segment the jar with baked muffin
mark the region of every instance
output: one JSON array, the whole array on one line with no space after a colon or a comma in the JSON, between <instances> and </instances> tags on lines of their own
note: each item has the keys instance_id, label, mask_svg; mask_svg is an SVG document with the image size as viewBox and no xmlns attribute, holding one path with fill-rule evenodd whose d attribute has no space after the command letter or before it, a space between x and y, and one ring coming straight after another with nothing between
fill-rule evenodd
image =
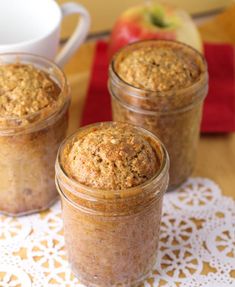
<instances>
[{"instance_id":1,"label":"jar with baked muffin","mask_svg":"<svg viewBox=\"0 0 235 287\"><path fill-rule=\"evenodd\" d=\"M58 195L54 181L55 172L54 167L57 152L60 144L65 137L68 124L68 111L70 100L70 91L64 74L56 65L49 61L38 56L27 54L1 54L0 57L0 212L13 216L17 216L27 214L46 209L58 198Z\"/></svg>"},{"instance_id":2,"label":"jar with baked muffin","mask_svg":"<svg viewBox=\"0 0 235 287\"><path fill-rule=\"evenodd\" d=\"M195 163L203 105L203 101L207 95L208 85L208 77L206 61L200 53L185 44L174 41L156 40L147 40L128 45L119 51L113 58L109 68L109 80L108 85L112 100L113 119L116 121L127 122L141 126L154 133L162 140L166 147L170 158L170 178L169 189L175 188L185 181L192 172Z\"/></svg>"},{"instance_id":3,"label":"jar with baked muffin","mask_svg":"<svg viewBox=\"0 0 235 287\"><path fill-rule=\"evenodd\" d=\"M163 196L168 184L168 156L164 147L157 137L151 133L141 128L126 124L109 122L95 124L82 128L70 137L61 145L56 162L56 177L57 187L62 199L62 213L64 224L65 242L69 260L73 272L85 286L105 287L110 286L135 286L147 276L155 263L159 238L159 230L160 226Z\"/></svg>"}]
</instances>

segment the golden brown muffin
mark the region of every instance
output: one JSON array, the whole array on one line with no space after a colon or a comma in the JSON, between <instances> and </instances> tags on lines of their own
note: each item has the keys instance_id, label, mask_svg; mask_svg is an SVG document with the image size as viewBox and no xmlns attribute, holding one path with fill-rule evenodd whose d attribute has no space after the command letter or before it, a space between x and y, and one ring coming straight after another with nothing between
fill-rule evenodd
<instances>
[{"instance_id":1,"label":"golden brown muffin","mask_svg":"<svg viewBox=\"0 0 235 287\"><path fill-rule=\"evenodd\" d=\"M0 212L13 215L20 215L45 209L54 202L58 195L56 189L54 182L54 167L57 151L61 141L65 138L68 122L68 113L69 99L67 89L67 85L63 86L62 80L63 76L59 71L55 72L48 70L48 72L42 70L30 64L18 63L6 64L0 65L0 177Z\"/></svg>"},{"instance_id":2,"label":"golden brown muffin","mask_svg":"<svg viewBox=\"0 0 235 287\"><path fill-rule=\"evenodd\" d=\"M91 125L80 129L65 141L60 148L56 165L56 182L62 201L65 239L69 262L74 273L84 285L97 287L118 286L137 286L148 274L156 260L160 226L163 195L167 187L168 181L168 157L165 149L157 137L143 129L122 123L109 122Z\"/></svg>"},{"instance_id":3,"label":"golden brown muffin","mask_svg":"<svg viewBox=\"0 0 235 287\"><path fill-rule=\"evenodd\" d=\"M60 93L60 89L58 85L52 80L48 74L43 71L38 69L31 65L17 63L13 64L0 65L0 111L1 117L21 117L30 115L35 113L49 106L58 99Z\"/></svg>"},{"instance_id":4,"label":"golden brown muffin","mask_svg":"<svg viewBox=\"0 0 235 287\"><path fill-rule=\"evenodd\" d=\"M170 189L177 187L191 174L195 163L197 146L199 135L203 101L207 93L208 87L208 81L207 66L204 57L191 47L179 42L162 40L150 40L134 43L123 48L115 55L109 69L110 74L109 85L109 89L112 96L112 100L113 120L141 126L157 135L163 142L166 146L170 157Z\"/></svg>"},{"instance_id":5,"label":"golden brown muffin","mask_svg":"<svg viewBox=\"0 0 235 287\"><path fill-rule=\"evenodd\" d=\"M141 184L152 177L156 172L159 167L159 163L156 154L148 140L139 134L130 126L123 124L118 124L114 127L106 126L102 128L91 132L83 137L78 137L65 151L66 155L64 163L64 168L68 176L87 186L107 190L119 190L136 186Z\"/></svg>"},{"instance_id":6,"label":"golden brown muffin","mask_svg":"<svg viewBox=\"0 0 235 287\"><path fill-rule=\"evenodd\" d=\"M130 53L126 53L125 55L121 55L117 60L115 67L116 71L122 80L135 87L151 91L167 91L173 88L186 88L199 79L201 71L194 57L184 49L176 45L172 50L172 46L166 44L158 45L156 49L153 45L144 45L138 47Z\"/></svg>"}]
</instances>

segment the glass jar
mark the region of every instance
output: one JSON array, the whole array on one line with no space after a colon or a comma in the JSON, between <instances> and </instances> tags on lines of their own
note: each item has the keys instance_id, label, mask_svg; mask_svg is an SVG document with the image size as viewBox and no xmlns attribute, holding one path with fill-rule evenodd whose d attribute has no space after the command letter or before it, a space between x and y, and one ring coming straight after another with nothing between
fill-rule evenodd
<instances>
[{"instance_id":1,"label":"glass jar","mask_svg":"<svg viewBox=\"0 0 235 287\"><path fill-rule=\"evenodd\" d=\"M66 134L68 123L68 111L70 100L70 91L64 73L53 63L43 58L34 55L26 54L0 54L0 65L15 63L26 64L32 65L36 68L45 71L60 88L59 100L49 109L48 107L41 110L28 116L20 117L0 117L0 212L8 215L17 216L23 215L43 210L49 207L58 197L54 180L55 173L54 166L58 149Z\"/></svg>"},{"instance_id":2,"label":"glass jar","mask_svg":"<svg viewBox=\"0 0 235 287\"><path fill-rule=\"evenodd\" d=\"M169 189L173 189L177 187L188 178L192 172L195 164L200 128L202 114L203 102L207 94L208 88L208 77L206 61L201 54L192 48L184 44L175 41L153 40L149 40L131 44L120 50L114 57L109 67L109 79L108 86L112 101L113 120L122 122L126 122L141 126L157 135L165 145L169 154L170 160L170 178ZM142 47L150 46L154 49L160 45L167 45L173 49L179 49L188 53L199 67L200 71L199 79L191 85L185 88L166 90L168 91L150 91L132 86L120 78L116 69L117 64L125 57L125 55Z\"/></svg>"},{"instance_id":3,"label":"glass jar","mask_svg":"<svg viewBox=\"0 0 235 287\"><path fill-rule=\"evenodd\" d=\"M157 137L142 128L134 128L142 135L148 139L159 158L160 162L160 168L152 178L141 185L123 190L112 191L95 189L84 185L68 177L64 171L63 166L63 153L66 149L79 136L84 136L92 131L98 130L100 125L112 125L115 123L99 123L82 128L76 133L67 139L60 147L56 163L56 179L57 187L61 197L62 203L62 212L64 223L65 242L69 260L73 273L87 286L107 287L108 286L134 286L145 278L151 270L156 260L162 209L162 202L163 196L168 184L168 174L169 162L167 153L164 147Z\"/></svg>"}]
</instances>

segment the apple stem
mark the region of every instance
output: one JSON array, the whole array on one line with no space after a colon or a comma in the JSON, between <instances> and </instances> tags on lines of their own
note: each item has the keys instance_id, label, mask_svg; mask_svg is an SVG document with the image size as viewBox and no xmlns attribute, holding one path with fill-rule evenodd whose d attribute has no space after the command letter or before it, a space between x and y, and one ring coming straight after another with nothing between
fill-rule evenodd
<instances>
[{"instance_id":1,"label":"apple stem","mask_svg":"<svg viewBox=\"0 0 235 287\"><path fill-rule=\"evenodd\" d=\"M164 21L165 20L161 17L162 18L158 17L152 13L150 15L151 22L156 26L162 28L166 28L170 26Z\"/></svg>"}]
</instances>

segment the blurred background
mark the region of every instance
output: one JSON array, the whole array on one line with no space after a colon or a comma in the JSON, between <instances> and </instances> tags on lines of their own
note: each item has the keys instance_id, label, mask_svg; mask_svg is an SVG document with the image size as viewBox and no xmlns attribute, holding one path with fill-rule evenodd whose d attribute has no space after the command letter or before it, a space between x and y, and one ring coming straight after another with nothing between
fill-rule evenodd
<instances>
[{"instance_id":1,"label":"blurred background","mask_svg":"<svg viewBox=\"0 0 235 287\"><path fill-rule=\"evenodd\" d=\"M91 31L90 30L91 35L101 34L109 31L118 15L128 7L138 4L142 3L145 1L135 0L116 0L112 1L102 0L72 0L84 5L89 11L91 15L92 20ZM161 2L170 4L184 9L190 13L195 18L207 18L220 12L228 6L234 2L234 0L165 0ZM65 39L71 34L76 23L77 16L73 16L66 18L63 24L62 31L62 38ZM57 0L58 3L68 2L68 0ZM145 2L149 2L148 0Z\"/></svg>"}]
</instances>

